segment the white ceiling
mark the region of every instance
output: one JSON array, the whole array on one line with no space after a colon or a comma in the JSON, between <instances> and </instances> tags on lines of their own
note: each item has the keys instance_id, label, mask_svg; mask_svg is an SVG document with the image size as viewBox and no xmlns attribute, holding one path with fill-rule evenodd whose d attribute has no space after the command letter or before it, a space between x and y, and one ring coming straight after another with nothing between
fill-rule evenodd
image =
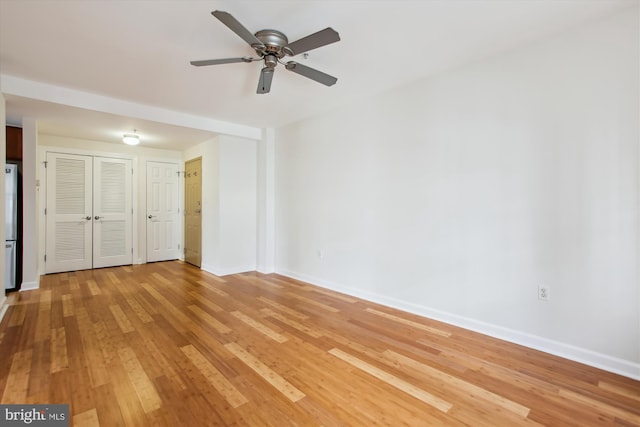
<instances>
[{"instance_id":1,"label":"white ceiling","mask_svg":"<svg viewBox=\"0 0 640 427\"><path fill-rule=\"evenodd\" d=\"M281 126L412 81L515 48L560 31L637 4L639 0L426 0L422 1L350 0L248 0L244 1L182 0L104 0L82 1L56 0L0 0L0 76L7 103L7 122L19 125L23 117L37 118L41 132L118 143L122 133L137 129L149 147L180 149L207 139L230 123L256 128ZM253 55L253 49L209 13L215 9L227 11L253 32L269 27L284 32L292 41L329 26L340 33L341 41L312 51L306 60L300 55L294 59L339 78L336 85L328 88L277 66L270 94L255 94L261 63L240 63L196 68L188 61ZM29 85L32 80L46 85Z\"/></svg>"}]
</instances>

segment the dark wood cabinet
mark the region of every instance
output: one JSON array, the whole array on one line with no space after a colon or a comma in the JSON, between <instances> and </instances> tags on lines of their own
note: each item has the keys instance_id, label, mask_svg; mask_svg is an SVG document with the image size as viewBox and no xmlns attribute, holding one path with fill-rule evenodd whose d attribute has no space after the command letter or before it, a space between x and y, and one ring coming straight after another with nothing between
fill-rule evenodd
<instances>
[{"instance_id":1,"label":"dark wood cabinet","mask_svg":"<svg viewBox=\"0 0 640 427\"><path fill-rule=\"evenodd\" d=\"M6 126L6 160L22 160L22 128L10 126Z\"/></svg>"}]
</instances>

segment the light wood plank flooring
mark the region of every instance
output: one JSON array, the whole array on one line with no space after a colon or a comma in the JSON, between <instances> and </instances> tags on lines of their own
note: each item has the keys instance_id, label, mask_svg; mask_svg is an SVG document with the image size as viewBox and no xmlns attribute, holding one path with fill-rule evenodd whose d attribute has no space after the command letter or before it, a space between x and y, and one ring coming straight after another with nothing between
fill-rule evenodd
<instances>
[{"instance_id":1,"label":"light wood plank flooring","mask_svg":"<svg viewBox=\"0 0 640 427\"><path fill-rule=\"evenodd\" d=\"M0 326L0 403L69 403L73 426L400 426L464 426L640 426L640 382L465 330L276 275L249 273L218 278L182 262L167 262L43 276L40 290L11 294L11 304Z\"/></svg>"}]
</instances>

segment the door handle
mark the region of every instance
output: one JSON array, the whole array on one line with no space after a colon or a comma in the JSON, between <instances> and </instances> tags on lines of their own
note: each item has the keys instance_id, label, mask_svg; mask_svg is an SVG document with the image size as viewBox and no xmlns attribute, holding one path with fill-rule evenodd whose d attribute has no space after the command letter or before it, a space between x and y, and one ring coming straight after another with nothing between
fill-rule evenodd
<instances>
[{"instance_id":1,"label":"door handle","mask_svg":"<svg viewBox=\"0 0 640 427\"><path fill-rule=\"evenodd\" d=\"M93 219L98 220L104 218L103 216L99 216L97 215L93 217L95 218Z\"/></svg>"},{"instance_id":2,"label":"door handle","mask_svg":"<svg viewBox=\"0 0 640 427\"><path fill-rule=\"evenodd\" d=\"M151 219L157 217L154 215L148 215L148 219Z\"/></svg>"},{"instance_id":3,"label":"door handle","mask_svg":"<svg viewBox=\"0 0 640 427\"><path fill-rule=\"evenodd\" d=\"M91 220L91 216L86 216L84 219L88 221Z\"/></svg>"}]
</instances>

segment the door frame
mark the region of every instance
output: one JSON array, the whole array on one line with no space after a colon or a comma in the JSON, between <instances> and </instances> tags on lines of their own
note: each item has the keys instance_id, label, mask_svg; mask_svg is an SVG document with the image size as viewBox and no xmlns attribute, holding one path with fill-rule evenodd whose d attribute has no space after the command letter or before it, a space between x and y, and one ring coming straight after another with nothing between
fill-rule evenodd
<instances>
[{"instance_id":1,"label":"door frame","mask_svg":"<svg viewBox=\"0 0 640 427\"><path fill-rule=\"evenodd\" d=\"M45 274L45 268L44 257L46 249L46 218L45 214L47 186L47 177L45 164L47 157L47 153L72 154L111 158L126 159L131 160L133 172L132 177L132 203L133 213L132 230L133 264L139 264L143 263L140 255L139 234L140 211L138 206L139 182L138 156L129 154L114 152L105 152L93 150L88 150L54 146L39 146L37 159L38 169L38 176L36 181L36 185L38 194L38 232L39 236L38 241L38 274L41 275Z\"/></svg>"}]
</instances>

